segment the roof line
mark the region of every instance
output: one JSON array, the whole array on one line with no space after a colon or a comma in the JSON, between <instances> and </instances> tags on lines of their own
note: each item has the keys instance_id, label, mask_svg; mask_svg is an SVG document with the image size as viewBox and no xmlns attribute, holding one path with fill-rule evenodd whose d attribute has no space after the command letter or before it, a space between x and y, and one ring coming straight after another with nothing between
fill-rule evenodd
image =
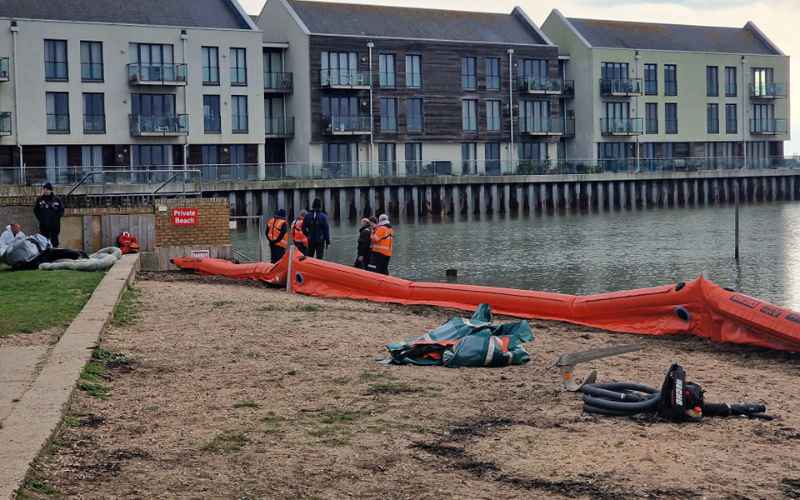
<instances>
[{"instance_id":1,"label":"roof line","mask_svg":"<svg viewBox=\"0 0 800 500\"><path fill-rule=\"evenodd\" d=\"M511 15L522 19L529 27L533 29L536 34L548 45L555 45L549 38L530 18L524 11L521 7L515 6L512 11Z\"/></svg>"},{"instance_id":2,"label":"roof line","mask_svg":"<svg viewBox=\"0 0 800 500\"><path fill-rule=\"evenodd\" d=\"M766 35L754 22L748 21L745 26L744 29L750 30L752 32L764 42L768 45L776 52L780 55L785 56L785 53L774 43Z\"/></svg>"},{"instance_id":3,"label":"roof line","mask_svg":"<svg viewBox=\"0 0 800 500\"><path fill-rule=\"evenodd\" d=\"M87 21L65 20L50 19L15 17L0 16L0 20L17 21L54 23L77 24L102 25L115 26L142 27L152 28L173 29L203 30L220 31L229 31L246 32L259 31L258 29L254 30L250 28L234 28L205 26L183 25L168 25L156 24L134 23L127 23L103 21Z\"/></svg>"},{"instance_id":4,"label":"roof line","mask_svg":"<svg viewBox=\"0 0 800 500\"><path fill-rule=\"evenodd\" d=\"M579 40L582 43L588 48L594 48L591 44L579 31L566 16L563 15L560 10L556 8L552 11L551 15L555 15L557 19L564 23L568 28Z\"/></svg>"},{"instance_id":5,"label":"roof line","mask_svg":"<svg viewBox=\"0 0 800 500\"><path fill-rule=\"evenodd\" d=\"M259 31L259 29L253 21L252 19L242 7L237 0L227 0L228 4L238 13L241 18L245 20L246 25L252 30Z\"/></svg>"},{"instance_id":6,"label":"roof line","mask_svg":"<svg viewBox=\"0 0 800 500\"><path fill-rule=\"evenodd\" d=\"M424 38L393 36L381 36L361 35L345 34L323 33L317 33L313 32L308 34L313 36L334 37L356 38L367 39L392 40L407 40L433 42L456 43L468 44L489 45L514 46L533 47L556 47L551 44L523 43L511 42L476 41L470 40L454 40L446 39Z\"/></svg>"},{"instance_id":7,"label":"roof line","mask_svg":"<svg viewBox=\"0 0 800 500\"><path fill-rule=\"evenodd\" d=\"M661 49L655 49L636 47L618 47L596 46L593 49L614 50L629 51L636 50L644 52L657 52L676 53L699 54L710 54L733 55L738 55L760 57L781 57L781 54L769 54L745 52L725 52L709 50L683 50Z\"/></svg>"},{"instance_id":8,"label":"roof line","mask_svg":"<svg viewBox=\"0 0 800 500\"><path fill-rule=\"evenodd\" d=\"M311 34L309 29L302 19L288 2L287 0L280 0L280 1L284 7L303 32L307 36ZM271 0L267 0L267 4ZM266 8L266 3L264 7Z\"/></svg>"}]
</instances>

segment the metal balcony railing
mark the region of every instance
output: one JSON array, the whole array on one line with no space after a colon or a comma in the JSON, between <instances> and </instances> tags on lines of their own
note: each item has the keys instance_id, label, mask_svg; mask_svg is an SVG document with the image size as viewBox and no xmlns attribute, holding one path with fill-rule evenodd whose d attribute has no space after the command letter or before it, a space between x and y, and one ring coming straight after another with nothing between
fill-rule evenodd
<instances>
[{"instance_id":1,"label":"metal balcony railing","mask_svg":"<svg viewBox=\"0 0 800 500\"><path fill-rule=\"evenodd\" d=\"M575 84L574 80L563 80L563 88L561 94L562 98L574 98L575 94Z\"/></svg>"},{"instance_id":2,"label":"metal balcony railing","mask_svg":"<svg viewBox=\"0 0 800 500\"><path fill-rule=\"evenodd\" d=\"M188 66L185 64L162 64L140 63L131 63L127 65L129 82L135 85L153 85L170 86L187 85Z\"/></svg>"},{"instance_id":3,"label":"metal balcony railing","mask_svg":"<svg viewBox=\"0 0 800 500\"><path fill-rule=\"evenodd\" d=\"M601 134L606 135L628 136L643 135L643 118L603 118L600 120L601 130Z\"/></svg>"},{"instance_id":4,"label":"metal balcony railing","mask_svg":"<svg viewBox=\"0 0 800 500\"><path fill-rule=\"evenodd\" d=\"M370 116L323 116L322 122L323 124L323 132L328 135L363 135L371 133L370 120Z\"/></svg>"},{"instance_id":5,"label":"metal balcony railing","mask_svg":"<svg viewBox=\"0 0 800 500\"><path fill-rule=\"evenodd\" d=\"M265 133L266 137L283 138L289 138L294 136L294 117L285 117L281 118L265 118Z\"/></svg>"},{"instance_id":6,"label":"metal balcony railing","mask_svg":"<svg viewBox=\"0 0 800 500\"><path fill-rule=\"evenodd\" d=\"M532 94L541 94L560 95L563 90L563 82L561 79L541 78L522 77L518 79L518 90Z\"/></svg>"},{"instance_id":7,"label":"metal balcony railing","mask_svg":"<svg viewBox=\"0 0 800 500\"><path fill-rule=\"evenodd\" d=\"M754 135L777 135L786 133L787 129L785 119L751 119L750 124L750 132Z\"/></svg>"},{"instance_id":8,"label":"metal balcony railing","mask_svg":"<svg viewBox=\"0 0 800 500\"><path fill-rule=\"evenodd\" d=\"M763 83L759 84L750 84L750 95L752 98L763 99L770 99L783 98L787 96L786 85L782 83Z\"/></svg>"},{"instance_id":9,"label":"metal balcony railing","mask_svg":"<svg viewBox=\"0 0 800 500\"><path fill-rule=\"evenodd\" d=\"M602 96L622 97L642 95L642 79L600 79L600 91Z\"/></svg>"},{"instance_id":10,"label":"metal balcony railing","mask_svg":"<svg viewBox=\"0 0 800 500\"><path fill-rule=\"evenodd\" d=\"M521 117L519 124L520 133L523 134L538 136L547 136L562 135L564 130L564 124L562 118L547 118Z\"/></svg>"},{"instance_id":11,"label":"metal balcony railing","mask_svg":"<svg viewBox=\"0 0 800 500\"><path fill-rule=\"evenodd\" d=\"M131 114L129 117L131 135L135 137L160 136L176 136L188 134L188 114L154 115L139 115Z\"/></svg>"},{"instance_id":12,"label":"metal balcony railing","mask_svg":"<svg viewBox=\"0 0 800 500\"><path fill-rule=\"evenodd\" d=\"M371 80L369 72L337 69L335 70L330 69L326 70L321 70L321 86L326 88L351 89L366 89L370 87Z\"/></svg>"},{"instance_id":13,"label":"metal balcony railing","mask_svg":"<svg viewBox=\"0 0 800 500\"><path fill-rule=\"evenodd\" d=\"M47 132L51 134L68 134L70 131L70 120L68 114L47 114Z\"/></svg>"},{"instance_id":14,"label":"metal balcony railing","mask_svg":"<svg viewBox=\"0 0 800 500\"><path fill-rule=\"evenodd\" d=\"M289 72L264 72L264 90L274 92L291 92L293 88L293 73Z\"/></svg>"},{"instance_id":15,"label":"metal balcony railing","mask_svg":"<svg viewBox=\"0 0 800 500\"><path fill-rule=\"evenodd\" d=\"M9 57L0 57L0 82L5 82L9 81L10 75L10 61Z\"/></svg>"},{"instance_id":16,"label":"metal balcony railing","mask_svg":"<svg viewBox=\"0 0 800 500\"><path fill-rule=\"evenodd\" d=\"M84 115L84 134L103 134L106 132L106 128L105 115Z\"/></svg>"},{"instance_id":17,"label":"metal balcony railing","mask_svg":"<svg viewBox=\"0 0 800 500\"><path fill-rule=\"evenodd\" d=\"M12 131L12 116L11 112L0 112L0 136L7 136L11 135Z\"/></svg>"},{"instance_id":18,"label":"metal balcony railing","mask_svg":"<svg viewBox=\"0 0 800 500\"><path fill-rule=\"evenodd\" d=\"M575 137L575 118L562 118L563 126L562 124L563 130L563 137Z\"/></svg>"},{"instance_id":19,"label":"metal balcony railing","mask_svg":"<svg viewBox=\"0 0 800 500\"><path fill-rule=\"evenodd\" d=\"M104 67L103 63L81 63L81 80L84 82L102 82L104 79Z\"/></svg>"}]
</instances>

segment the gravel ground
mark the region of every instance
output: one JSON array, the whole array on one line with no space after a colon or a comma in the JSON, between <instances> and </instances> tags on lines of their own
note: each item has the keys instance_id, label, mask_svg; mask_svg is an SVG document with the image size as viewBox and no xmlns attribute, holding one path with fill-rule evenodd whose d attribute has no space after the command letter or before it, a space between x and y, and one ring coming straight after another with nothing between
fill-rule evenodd
<instances>
[{"instance_id":1,"label":"gravel ground","mask_svg":"<svg viewBox=\"0 0 800 500\"><path fill-rule=\"evenodd\" d=\"M140 291L137 319L126 325L109 328L101 347L128 357L102 376L111 393L105 401L78 390L60 433L32 470L24 495L43 498L47 492L82 498L489 498L800 498L800 463L796 449L800 433L798 405L800 358L779 353L716 345L694 338L650 338L614 335L556 323L533 322L535 341L527 346L533 358L527 366L496 369L450 369L438 367L386 367L377 363L388 342L425 333L454 315L449 311L305 298L266 288L176 275L146 275L136 284ZM720 419L681 425L643 419L601 418L582 414L579 396L561 391L553 363L560 353L636 341L644 350L596 363L602 380L634 380L658 387L670 362L680 362L713 402L765 402L776 420Z\"/></svg>"}]
</instances>

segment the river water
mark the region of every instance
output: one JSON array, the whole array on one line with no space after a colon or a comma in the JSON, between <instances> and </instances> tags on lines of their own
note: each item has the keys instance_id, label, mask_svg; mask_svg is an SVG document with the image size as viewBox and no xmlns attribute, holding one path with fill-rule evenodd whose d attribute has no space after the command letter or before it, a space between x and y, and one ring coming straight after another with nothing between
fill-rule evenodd
<instances>
[{"instance_id":1,"label":"river water","mask_svg":"<svg viewBox=\"0 0 800 500\"><path fill-rule=\"evenodd\" d=\"M421 219L416 221L395 221L395 251L389 268L393 275L413 280L446 281L445 269L458 269L458 282L575 294L587 294L647 287L692 279L702 274L719 284L785 307L800 310L800 202L741 206L741 258L738 266L734 259L734 207L718 207L659 209L582 214L536 215L509 218L484 216L478 220ZM332 227L332 243L327 258L338 263L353 264L358 226L343 224ZM257 256L258 232L254 225L241 224L232 234L233 246L249 255Z\"/></svg>"}]
</instances>

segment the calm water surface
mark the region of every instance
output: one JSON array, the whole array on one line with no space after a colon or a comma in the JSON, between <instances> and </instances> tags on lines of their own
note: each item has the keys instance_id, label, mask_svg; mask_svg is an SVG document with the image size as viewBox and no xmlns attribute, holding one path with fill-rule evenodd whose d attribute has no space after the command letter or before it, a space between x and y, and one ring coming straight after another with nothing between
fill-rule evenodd
<instances>
[{"instance_id":1,"label":"calm water surface","mask_svg":"<svg viewBox=\"0 0 800 500\"><path fill-rule=\"evenodd\" d=\"M734 209L729 207L658 209L639 211L621 211L592 214L535 215L517 218L486 217L470 220L441 220L393 221L396 233L395 250L390 267L391 274L413 280L446 281L445 270L454 267L460 274L457 282L576 294L587 294L647 287L692 279L703 273L717 283L795 310L800 310L800 203L749 205L741 207L741 263L737 266L733 258L734 226ZM352 224L334 226L328 260L351 265L355 256L357 226ZM242 224L232 235L235 248L253 256L257 255L258 233L253 225Z\"/></svg>"}]
</instances>

